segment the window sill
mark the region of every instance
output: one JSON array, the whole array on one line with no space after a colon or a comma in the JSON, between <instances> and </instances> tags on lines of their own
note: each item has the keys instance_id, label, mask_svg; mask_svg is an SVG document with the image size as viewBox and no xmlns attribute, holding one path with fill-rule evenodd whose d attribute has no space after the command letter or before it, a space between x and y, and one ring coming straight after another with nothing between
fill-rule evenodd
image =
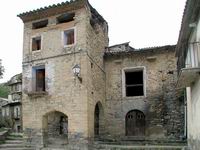
<instances>
[{"instance_id":1,"label":"window sill","mask_svg":"<svg viewBox=\"0 0 200 150\"><path fill-rule=\"evenodd\" d=\"M32 50L32 54L33 53L41 52L41 48L40 50Z\"/></svg>"},{"instance_id":2,"label":"window sill","mask_svg":"<svg viewBox=\"0 0 200 150\"><path fill-rule=\"evenodd\" d=\"M136 99L146 98L146 96L144 95L140 96L127 96L129 97L125 96L124 95L123 99L129 99L127 100Z\"/></svg>"},{"instance_id":3,"label":"window sill","mask_svg":"<svg viewBox=\"0 0 200 150\"><path fill-rule=\"evenodd\" d=\"M40 97L44 96L48 94L46 91L33 91L35 92L30 92L29 91L28 96L33 97Z\"/></svg>"},{"instance_id":4,"label":"window sill","mask_svg":"<svg viewBox=\"0 0 200 150\"><path fill-rule=\"evenodd\" d=\"M70 48L76 45L75 44L75 43L68 45L64 45L64 48Z\"/></svg>"}]
</instances>

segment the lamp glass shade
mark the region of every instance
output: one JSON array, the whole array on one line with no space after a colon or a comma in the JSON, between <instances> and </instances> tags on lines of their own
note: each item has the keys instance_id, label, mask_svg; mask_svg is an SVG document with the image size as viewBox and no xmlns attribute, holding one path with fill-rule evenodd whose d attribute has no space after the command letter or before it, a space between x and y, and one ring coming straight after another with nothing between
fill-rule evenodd
<instances>
[{"instance_id":1,"label":"lamp glass shade","mask_svg":"<svg viewBox=\"0 0 200 150\"><path fill-rule=\"evenodd\" d=\"M81 74L80 73L80 69L81 69L79 65L77 63L72 69L74 74L77 75Z\"/></svg>"}]
</instances>

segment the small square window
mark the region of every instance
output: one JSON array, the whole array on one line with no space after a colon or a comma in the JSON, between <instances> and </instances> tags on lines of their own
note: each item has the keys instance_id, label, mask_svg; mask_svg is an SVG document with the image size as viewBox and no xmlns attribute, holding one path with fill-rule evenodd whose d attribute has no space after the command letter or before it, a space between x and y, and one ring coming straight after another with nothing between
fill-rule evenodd
<instances>
[{"instance_id":1,"label":"small square window","mask_svg":"<svg viewBox=\"0 0 200 150\"><path fill-rule=\"evenodd\" d=\"M64 31L64 44L65 46L74 44L75 41L74 36L74 29L72 29Z\"/></svg>"},{"instance_id":2,"label":"small square window","mask_svg":"<svg viewBox=\"0 0 200 150\"><path fill-rule=\"evenodd\" d=\"M33 38L32 39L32 51L42 50L41 49L41 36Z\"/></svg>"},{"instance_id":3,"label":"small square window","mask_svg":"<svg viewBox=\"0 0 200 150\"><path fill-rule=\"evenodd\" d=\"M143 70L139 70L135 71L128 71L126 72L125 70L125 92L127 97L136 96L143 96L144 94L144 89L143 74Z\"/></svg>"}]
</instances>

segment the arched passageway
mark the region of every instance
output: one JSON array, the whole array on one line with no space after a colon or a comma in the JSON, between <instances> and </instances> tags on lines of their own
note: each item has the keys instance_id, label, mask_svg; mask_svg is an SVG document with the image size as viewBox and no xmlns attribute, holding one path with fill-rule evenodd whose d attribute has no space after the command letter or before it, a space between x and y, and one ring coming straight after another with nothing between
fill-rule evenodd
<instances>
[{"instance_id":1,"label":"arched passageway","mask_svg":"<svg viewBox=\"0 0 200 150\"><path fill-rule=\"evenodd\" d=\"M43 132L44 144L45 146L54 145L52 146L61 145L66 145L68 142L68 117L63 113L56 111L48 113L47 114L43 116Z\"/></svg>"}]
</instances>

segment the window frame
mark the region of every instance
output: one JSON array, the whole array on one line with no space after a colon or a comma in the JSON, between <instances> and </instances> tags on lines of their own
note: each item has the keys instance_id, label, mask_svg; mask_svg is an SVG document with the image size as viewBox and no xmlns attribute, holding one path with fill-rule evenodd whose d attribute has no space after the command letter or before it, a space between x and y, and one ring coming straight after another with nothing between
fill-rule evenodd
<instances>
[{"instance_id":1,"label":"window frame","mask_svg":"<svg viewBox=\"0 0 200 150\"><path fill-rule=\"evenodd\" d=\"M200 67L200 44L197 38L197 29L194 29L191 34L189 40L187 49L187 53L185 61L185 64L186 68L191 68Z\"/></svg>"},{"instance_id":2,"label":"window frame","mask_svg":"<svg viewBox=\"0 0 200 150\"><path fill-rule=\"evenodd\" d=\"M40 65L42 66L36 66L32 67L32 91L34 92L46 92L46 70L45 65ZM36 83L37 85L36 81L37 83L36 78L36 70L40 70L38 69L44 69L45 74L44 79L44 83L45 81L44 86L44 91L43 90L39 91L37 91L37 89L36 85L37 87Z\"/></svg>"},{"instance_id":3,"label":"window frame","mask_svg":"<svg viewBox=\"0 0 200 150\"><path fill-rule=\"evenodd\" d=\"M35 52L40 52L43 48L42 49L43 45L42 42L43 44L42 40L43 42L43 36L41 35L34 35L36 36L32 36L30 40L30 51L34 53ZM40 37L41 41L40 45L40 49L38 50L33 50L33 45L32 47L33 43L33 39L36 38L37 38Z\"/></svg>"},{"instance_id":4,"label":"window frame","mask_svg":"<svg viewBox=\"0 0 200 150\"><path fill-rule=\"evenodd\" d=\"M71 27L71 28L64 29L62 32L62 44L64 47L65 48L66 47L70 47L75 45L76 43L76 28L75 27ZM65 36L65 32L70 31L70 30L74 30L74 43L72 44L66 45L65 42L66 37Z\"/></svg>"},{"instance_id":5,"label":"window frame","mask_svg":"<svg viewBox=\"0 0 200 150\"><path fill-rule=\"evenodd\" d=\"M129 98L142 97L146 97L146 67L144 66L139 66L135 67L127 67L122 69L122 97L125 98ZM143 71L143 95L137 96L127 96L126 93L126 77L125 73L128 72L136 72L138 71Z\"/></svg>"}]
</instances>

